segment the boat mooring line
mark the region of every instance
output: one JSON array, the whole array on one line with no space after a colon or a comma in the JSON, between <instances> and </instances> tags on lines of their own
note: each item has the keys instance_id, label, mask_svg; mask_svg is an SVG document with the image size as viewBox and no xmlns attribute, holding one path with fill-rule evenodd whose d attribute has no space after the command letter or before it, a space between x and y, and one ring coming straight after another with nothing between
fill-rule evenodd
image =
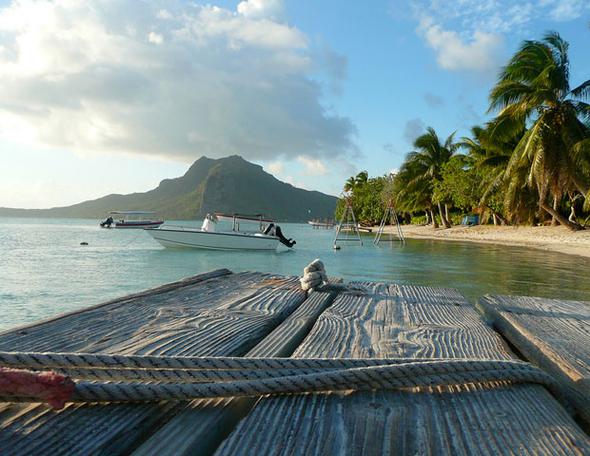
<instances>
[{"instance_id":1,"label":"boat mooring line","mask_svg":"<svg viewBox=\"0 0 590 456\"><path fill-rule=\"evenodd\" d=\"M384 359L332 359L188 357L128 356L121 355L65 353L0 352L0 365L9 367L0 368L0 399L15 402L34 402L45 401L58 410L68 402L131 402L243 396L254 396L335 391L365 391L385 389L396 390L470 384L511 383L528 383L545 385L559 397L559 389L553 379L543 371L528 363L512 360L437 359L433 360L400 358ZM70 377L54 372L36 372L14 369L15 366L40 368L60 368L76 377L91 379L74 382ZM112 381L95 381L104 378Z\"/></svg>"}]
</instances>

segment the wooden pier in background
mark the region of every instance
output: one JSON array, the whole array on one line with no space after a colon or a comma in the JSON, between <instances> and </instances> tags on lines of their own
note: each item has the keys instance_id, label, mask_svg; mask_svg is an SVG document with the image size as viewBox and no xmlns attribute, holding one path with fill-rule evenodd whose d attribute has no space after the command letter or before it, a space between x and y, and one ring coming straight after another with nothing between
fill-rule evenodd
<instances>
[{"instance_id":1,"label":"wooden pier in background","mask_svg":"<svg viewBox=\"0 0 590 456\"><path fill-rule=\"evenodd\" d=\"M395 391L301 394L256 398L234 398L143 403L71 404L55 412L43 404L0 403L0 454L37 454L234 455L291 454L295 455L478 454L590 454L590 437L547 390L540 385L498 383ZM251 272L240 273L218 270L0 334L0 351L76 352L150 355L355 358L474 359L490 358L511 360L517 357L500 334L487 325L474 307L453 289L362 282L365 292L330 291L305 293L300 289L298 278ZM488 297L479 302L502 334L528 358L571 384L567 387L588 399L589 304L542 300ZM511 327L528 328L523 338L531 345L543 343L555 350L530 348L511 333ZM572 366L556 362L555 358L567 360Z\"/></svg>"}]
</instances>

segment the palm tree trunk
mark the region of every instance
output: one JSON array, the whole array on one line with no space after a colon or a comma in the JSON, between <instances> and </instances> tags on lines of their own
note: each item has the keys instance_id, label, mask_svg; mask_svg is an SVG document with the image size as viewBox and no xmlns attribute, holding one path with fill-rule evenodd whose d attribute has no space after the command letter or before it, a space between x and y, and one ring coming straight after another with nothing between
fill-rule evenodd
<instances>
[{"instance_id":1,"label":"palm tree trunk","mask_svg":"<svg viewBox=\"0 0 590 456\"><path fill-rule=\"evenodd\" d=\"M498 222L497 224L497 217L495 213L492 213L493 222L494 226L497 226Z\"/></svg>"},{"instance_id":2,"label":"palm tree trunk","mask_svg":"<svg viewBox=\"0 0 590 456\"><path fill-rule=\"evenodd\" d=\"M556 213L557 212L558 206L558 202L556 197L554 195L553 204L553 209ZM557 226L558 222L558 221L554 215L552 218L551 226Z\"/></svg>"},{"instance_id":3,"label":"palm tree trunk","mask_svg":"<svg viewBox=\"0 0 590 456\"><path fill-rule=\"evenodd\" d=\"M430 212L430 214L432 222L433 228L437 229L438 227L439 229L438 221L437 223L436 218L433 210L431 207Z\"/></svg>"},{"instance_id":4,"label":"palm tree trunk","mask_svg":"<svg viewBox=\"0 0 590 456\"><path fill-rule=\"evenodd\" d=\"M500 226L501 225L507 225L509 224L507 220L500 214L495 211L490 207L489 206L485 206L491 213L494 221L494 225L496 225L496 221L499 221Z\"/></svg>"},{"instance_id":5,"label":"palm tree trunk","mask_svg":"<svg viewBox=\"0 0 590 456\"><path fill-rule=\"evenodd\" d=\"M447 221L450 225L449 218L449 213L448 206L445 202L445 217Z\"/></svg>"},{"instance_id":6,"label":"palm tree trunk","mask_svg":"<svg viewBox=\"0 0 590 456\"><path fill-rule=\"evenodd\" d=\"M439 201L438 206L438 207L442 223L445 228L450 228L450 225L448 221L445 217L442 207L441 203Z\"/></svg>"},{"instance_id":7,"label":"palm tree trunk","mask_svg":"<svg viewBox=\"0 0 590 456\"><path fill-rule=\"evenodd\" d=\"M575 209L573 204L572 202L570 215L568 218L569 221L573 223L576 223L576 218Z\"/></svg>"},{"instance_id":8,"label":"palm tree trunk","mask_svg":"<svg viewBox=\"0 0 590 456\"><path fill-rule=\"evenodd\" d=\"M585 229L582 225L574 222L570 222L567 218L564 217L551 207L544 202L539 202L539 206L546 212L550 215L554 217L559 223L567 227L571 230L575 231Z\"/></svg>"},{"instance_id":9,"label":"palm tree trunk","mask_svg":"<svg viewBox=\"0 0 590 456\"><path fill-rule=\"evenodd\" d=\"M508 221L501 215L497 213L494 213L496 217L497 217L500 222L501 226L508 225Z\"/></svg>"}]
</instances>

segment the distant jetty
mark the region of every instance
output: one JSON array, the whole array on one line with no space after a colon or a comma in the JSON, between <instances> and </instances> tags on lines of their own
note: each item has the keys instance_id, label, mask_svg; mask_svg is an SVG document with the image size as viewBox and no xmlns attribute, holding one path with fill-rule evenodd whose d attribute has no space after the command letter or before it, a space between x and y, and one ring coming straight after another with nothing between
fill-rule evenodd
<instances>
[{"instance_id":1,"label":"distant jetty","mask_svg":"<svg viewBox=\"0 0 590 456\"><path fill-rule=\"evenodd\" d=\"M323 228L324 229L331 229L333 228L335 224L334 220L323 220L325 221L317 220L312 220L307 222L310 225L314 228L317 229Z\"/></svg>"}]
</instances>

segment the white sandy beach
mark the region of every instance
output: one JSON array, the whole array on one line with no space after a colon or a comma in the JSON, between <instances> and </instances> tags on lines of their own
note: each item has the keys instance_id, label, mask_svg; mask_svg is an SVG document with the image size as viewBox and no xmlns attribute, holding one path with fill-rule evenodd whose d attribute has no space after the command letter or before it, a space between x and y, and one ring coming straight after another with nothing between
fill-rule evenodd
<instances>
[{"instance_id":1,"label":"white sandy beach","mask_svg":"<svg viewBox=\"0 0 590 456\"><path fill-rule=\"evenodd\" d=\"M403 225L403 232L407 238L428 239L455 241L464 241L529 247L568 254L577 255L590 258L590 230L573 232L562 226L553 227L549 226L533 227L496 226L484 225L470 227L456 226L449 229L434 229L430 226Z\"/></svg>"}]
</instances>

